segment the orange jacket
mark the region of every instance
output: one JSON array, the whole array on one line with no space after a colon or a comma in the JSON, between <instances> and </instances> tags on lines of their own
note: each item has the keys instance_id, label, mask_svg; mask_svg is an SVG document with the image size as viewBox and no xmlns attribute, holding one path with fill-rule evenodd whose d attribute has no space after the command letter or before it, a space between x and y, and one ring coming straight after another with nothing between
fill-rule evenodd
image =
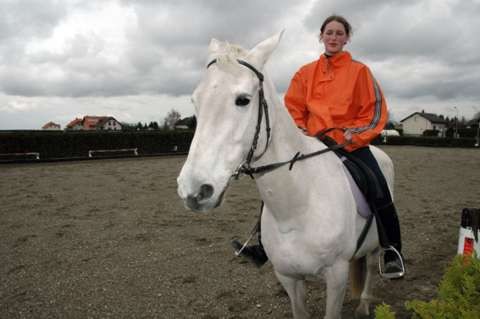
<instances>
[{"instance_id":1,"label":"orange jacket","mask_svg":"<svg viewBox=\"0 0 480 319\"><path fill-rule=\"evenodd\" d=\"M350 53L343 51L329 58L322 54L318 60L305 65L296 72L284 97L285 105L299 128L307 130L308 135L314 136L323 130L333 128L349 129L352 134L352 143L345 148L349 151L368 145L383 129L387 120L387 106L380 88L376 82L367 66L359 62L352 60ZM344 131L340 130L332 130L327 134L338 143L345 143Z\"/></svg>"}]
</instances>

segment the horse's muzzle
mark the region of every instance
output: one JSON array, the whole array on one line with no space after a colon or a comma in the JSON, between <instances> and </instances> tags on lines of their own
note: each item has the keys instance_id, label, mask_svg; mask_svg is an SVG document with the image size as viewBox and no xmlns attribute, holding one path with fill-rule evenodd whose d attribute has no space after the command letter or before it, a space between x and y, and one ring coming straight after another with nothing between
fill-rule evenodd
<instances>
[{"instance_id":1,"label":"horse's muzzle","mask_svg":"<svg viewBox=\"0 0 480 319\"><path fill-rule=\"evenodd\" d=\"M218 206L218 202L212 205L211 200L214 193L214 187L210 184L202 184L199 189L195 194L189 194L183 198L185 205L190 209L196 212L204 212Z\"/></svg>"}]
</instances>

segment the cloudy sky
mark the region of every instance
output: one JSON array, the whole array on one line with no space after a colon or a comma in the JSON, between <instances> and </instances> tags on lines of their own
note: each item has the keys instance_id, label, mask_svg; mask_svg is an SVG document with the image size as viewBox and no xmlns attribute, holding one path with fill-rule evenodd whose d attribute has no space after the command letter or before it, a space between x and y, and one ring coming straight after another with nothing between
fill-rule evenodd
<instances>
[{"instance_id":1,"label":"cloudy sky","mask_svg":"<svg viewBox=\"0 0 480 319\"><path fill-rule=\"evenodd\" d=\"M480 28L480 0L302 0L292 1L242 0L0 0L0 129L37 129L50 120L64 126L73 118L88 115L110 115L122 122L161 122L169 110L176 109L184 117L194 114L189 97L204 70L209 40L215 38L239 44L247 48L283 29L285 33L281 43L266 67L282 96L293 73L302 65L318 57L322 49L318 41L319 26L325 17L333 13L342 14L350 20L354 28L354 34L347 48L355 58L369 65L384 91L394 120L398 121L413 112L424 110L433 113L470 118L480 110L480 43L476 34Z\"/></svg>"}]
</instances>

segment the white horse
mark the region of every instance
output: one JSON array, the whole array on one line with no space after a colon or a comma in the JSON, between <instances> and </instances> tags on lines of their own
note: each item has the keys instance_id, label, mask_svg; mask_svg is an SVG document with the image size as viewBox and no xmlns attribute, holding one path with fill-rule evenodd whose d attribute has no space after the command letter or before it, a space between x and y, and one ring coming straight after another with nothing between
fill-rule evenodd
<instances>
[{"instance_id":1,"label":"white horse","mask_svg":"<svg viewBox=\"0 0 480 319\"><path fill-rule=\"evenodd\" d=\"M325 318L340 318L350 269L353 298L361 298L355 315L369 316L369 301L371 297L371 278L376 269L375 263L379 245L375 221L370 229L360 249L356 251L357 240L366 222L357 212L357 207L344 166L339 158L332 152L295 162L290 171L287 164L274 170L254 175L264 206L261 219L261 232L263 245L277 277L289 295L294 318L308 318L305 301L305 279L325 277L327 293ZM209 46L209 58L212 62L191 98L196 108L197 126L188 157L178 178L178 193L187 207L194 211L205 212L219 206L232 177L248 159L254 167L289 160L298 152L306 154L327 148L318 139L302 135L278 97L272 82L266 75L262 85L260 80L266 62L282 37L281 33L263 41L249 51L213 39ZM377 148L371 147L385 175L391 190L393 183L393 165L387 155ZM258 115L262 106L258 97L264 91L269 117ZM251 147L258 134L258 148ZM271 134L266 133L270 126Z\"/></svg>"}]
</instances>

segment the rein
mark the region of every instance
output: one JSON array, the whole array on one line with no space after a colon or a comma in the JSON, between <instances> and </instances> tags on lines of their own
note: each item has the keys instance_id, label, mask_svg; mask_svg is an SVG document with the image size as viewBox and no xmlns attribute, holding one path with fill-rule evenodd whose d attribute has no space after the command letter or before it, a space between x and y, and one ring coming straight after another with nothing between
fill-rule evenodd
<instances>
[{"instance_id":1,"label":"rein","mask_svg":"<svg viewBox=\"0 0 480 319\"><path fill-rule=\"evenodd\" d=\"M259 159L266 153L271 136L271 130L268 109L268 105L265 99L263 85L264 75L253 66L244 60L237 59L237 62L253 71L259 80L259 106L256 129L250 150L246 159L237 169L232 176L237 179L242 174L248 175L253 179L255 174L269 172L288 164L290 171L295 163L302 160L342 148L350 143L337 144L329 146L325 149L306 154L302 154L298 152L294 155L292 159L286 161L269 164L263 166L253 167L250 165L253 159L255 161ZM266 143L263 152L254 158L254 153L257 148L258 140L260 133L263 116L265 112L265 117L267 137ZM320 140L327 133L332 130L338 128L331 128L320 132L317 136ZM218 60L214 59L207 64L207 69Z\"/></svg>"},{"instance_id":2,"label":"rein","mask_svg":"<svg viewBox=\"0 0 480 319\"><path fill-rule=\"evenodd\" d=\"M285 165L289 164L289 170L292 170L294 164L298 161L304 160L309 158L323 154L328 152L337 150L343 148L348 144L337 144L332 146L331 146L321 150L306 154L302 154L298 152L294 155L292 159L286 161L274 163L256 167L241 165L234 175L236 177L242 173L250 176L253 178L254 174L269 172Z\"/></svg>"}]
</instances>

